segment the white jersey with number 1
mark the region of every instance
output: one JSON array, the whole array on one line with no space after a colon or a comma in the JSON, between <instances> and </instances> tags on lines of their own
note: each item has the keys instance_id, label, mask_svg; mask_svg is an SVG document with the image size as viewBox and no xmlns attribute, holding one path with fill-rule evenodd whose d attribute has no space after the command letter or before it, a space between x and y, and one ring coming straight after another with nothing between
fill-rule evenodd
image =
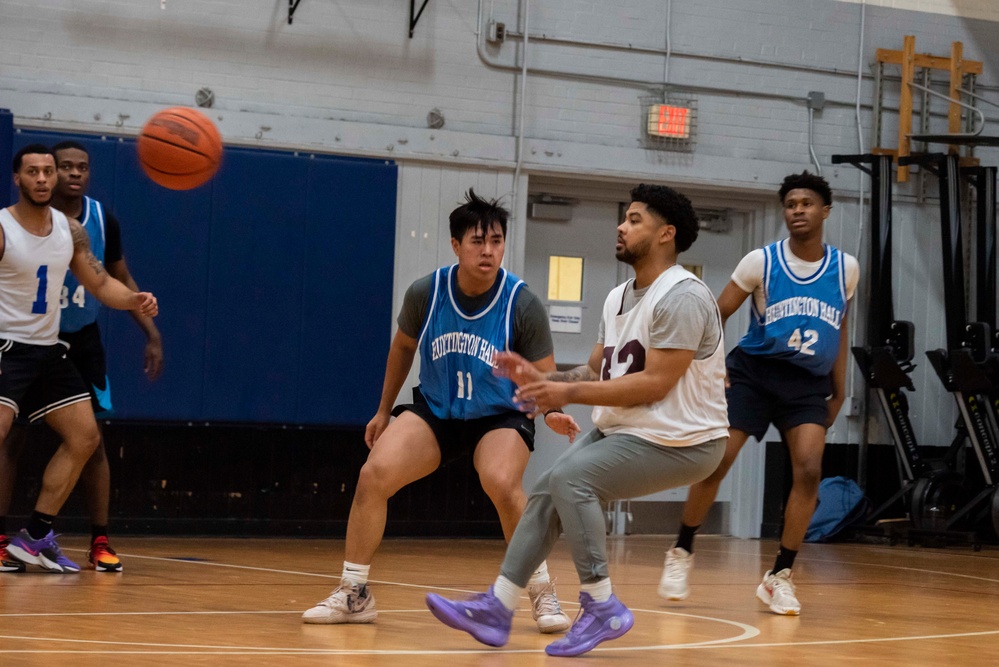
<instances>
[{"instance_id":1,"label":"white jersey with number 1","mask_svg":"<svg viewBox=\"0 0 999 667\"><path fill-rule=\"evenodd\" d=\"M52 345L57 342L60 322L60 299L65 275L74 254L74 246L68 220L63 213L51 208L52 230L47 236L38 236L29 232L16 221L8 209L0 210L0 230L3 234L3 250L0 259L0 338L33 345Z\"/></svg>"}]
</instances>

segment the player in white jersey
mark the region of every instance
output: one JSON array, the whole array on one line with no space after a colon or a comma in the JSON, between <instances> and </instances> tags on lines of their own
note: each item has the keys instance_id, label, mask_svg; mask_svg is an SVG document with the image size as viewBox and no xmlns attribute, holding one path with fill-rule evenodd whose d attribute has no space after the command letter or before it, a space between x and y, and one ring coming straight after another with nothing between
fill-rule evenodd
<instances>
[{"instance_id":1,"label":"player in white jersey","mask_svg":"<svg viewBox=\"0 0 999 667\"><path fill-rule=\"evenodd\" d=\"M35 564L57 572L79 572L79 567L61 553L51 525L76 482L81 470L97 446L100 437L87 388L66 356L65 347L58 342L61 290L67 269L106 306L124 310L137 310L151 318L159 312L153 294L134 292L110 276L90 251L88 235L81 225L50 206L56 174L55 157L46 146L33 144L20 149L11 163L19 196L14 205L0 211L0 431L0 439L6 438L17 414L23 411L32 422L44 419L62 441L46 467L36 505L27 526L0 548L0 567L5 571L23 570L23 564Z\"/></svg>"},{"instance_id":2,"label":"player in white jersey","mask_svg":"<svg viewBox=\"0 0 999 667\"><path fill-rule=\"evenodd\" d=\"M601 334L588 363L572 371L543 373L512 352L497 355L498 370L517 382L517 399L528 409L543 411L570 403L593 405L595 429L571 446L537 482L507 550L498 578L488 592L464 601L452 601L435 594L427 595L427 607L444 624L467 632L482 643L500 647L508 641L514 607L534 566L544 560L562 531L570 546L581 585L581 611L567 635L545 648L550 656L576 656L627 632L635 622L631 611L614 595L608 571L603 503L610 500L636 497L700 481L716 468L724 452L727 433L724 352L721 317L708 287L677 263L678 254L688 249L697 237L697 217L685 196L663 186L641 185L632 190L632 201L618 229L616 258L633 266L636 278L612 290L604 305Z\"/></svg>"},{"instance_id":3,"label":"player in white jersey","mask_svg":"<svg viewBox=\"0 0 999 667\"><path fill-rule=\"evenodd\" d=\"M727 359L730 436L723 461L708 478L690 487L676 543L668 552L658 593L669 600L684 600L689 594L688 574L693 564L693 536L715 500L719 486L750 436L761 440L772 422L779 430L789 449L793 470L793 485L785 508L784 525L776 560L757 589L757 597L777 615L798 615L801 607L791 577L792 567L816 506L826 431L833 423L844 401L847 357L847 305L860 278L857 259L823 243L823 227L832 205L831 189L825 179L807 172L786 177L779 191L789 238L752 252L740 262L718 300L722 318L727 320L751 295L752 317L749 330Z\"/></svg>"},{"instance_id":4,"label":"player in white jersey","mask_svg":"<svg viewBox=\"0 0 999 667\"><path fill-rule=\"evenodd\" d=\"M115 216L98 201L87 196L91 174L89 153L83 144L73 141L64 141L53 146L59 178L53 192L51 205L68 216L77 219L88 233L92 252L110 274L134 291L140 291L129 271L122 248L120 225ZM68 358L77 369L90 391L96 416L100 419L112 413L111 389L107 378L106 357L97 320L101 309L100 303L82 287L71 273L67 273L62 289L60 339L68 348ZM110 470L103 440L80 473L80 485L84 491L91 520L91 545L87 555L91 567L100 572L121 572L123 565L108 541L110 494ZM18 460L26 445L29 430L38 438L37 429L28 429L15 422L10 435L0 446L0 544L6 540L6 516L11 505ZM163 355L161 334L152 319L132 310L132 315L147 339L144 355L146 375L153 381L162 368Z\"/></svg>"}]
</instances>

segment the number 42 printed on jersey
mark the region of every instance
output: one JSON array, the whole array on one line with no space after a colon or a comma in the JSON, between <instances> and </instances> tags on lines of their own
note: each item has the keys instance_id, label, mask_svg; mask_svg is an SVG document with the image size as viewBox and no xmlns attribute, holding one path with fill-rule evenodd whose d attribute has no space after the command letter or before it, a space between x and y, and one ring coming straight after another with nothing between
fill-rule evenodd
<instances>
[{"instance_id":1,"label":"number 42 printed on jersey","mask_svg":"<svg viewBox=\"0 0 999 667\"><path fill-rule=\"evenodd\" d=\"M815 355L815 350L811 349L818 341L819 338L817 330L808 329L804 331L804 340L800 329L795 329L787 343L788 347L794 349L802 354L811 355Z\"/></svg>"}]
</instances>

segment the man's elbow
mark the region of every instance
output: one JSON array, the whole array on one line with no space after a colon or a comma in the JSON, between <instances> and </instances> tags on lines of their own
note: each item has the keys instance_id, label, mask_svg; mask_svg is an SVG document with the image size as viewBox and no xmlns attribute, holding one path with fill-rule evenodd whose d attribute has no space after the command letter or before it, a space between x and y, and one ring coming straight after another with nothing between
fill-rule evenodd
<instances>
[{"instance_id":1,"label":"man's elbow","mask_svg":"<svg viewBox=\"0 0 999 667\"><path fill-rule=\"evenodd\" d=\"M650 405L658 403L666 398L675 385L675 383L664 380L657 380L649 385L644 392L641 403Z\"/></svg>"}]
</instances>

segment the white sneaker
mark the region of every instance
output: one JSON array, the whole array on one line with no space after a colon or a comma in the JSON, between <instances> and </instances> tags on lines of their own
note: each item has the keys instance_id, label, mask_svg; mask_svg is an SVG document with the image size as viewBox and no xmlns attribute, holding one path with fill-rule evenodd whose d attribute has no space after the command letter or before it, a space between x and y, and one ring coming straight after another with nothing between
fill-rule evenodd
<instances>
[{"instance_id":1,"label":"white sneaker","mask_svg":"<svg viewBox=\"0 0 999 667\"><path fill-rule=\"evenodd\" d=\"M688 580L689 572L693 565L694 556L682 548L674 547L667 551L663 572L658 589L658 594L665 599L677 601L684 600L689 596L689 585Z\"/></svg>"},{"instance_id":2,"label":"white sneaker","mask_svg":"<svg viewBox=\"0 0 999 667\"><path fill-rule=\"evenodd\" d=\"M532 606L532 615L537 624L539 631L546 634L562 632L568 629L571 624L569 617L563 612L556 595L554 586L555 582L552 580L543 584L529 585L528 591Z\"/></svg>"},{"instance_id":3,"label":"white sneaker","mask_svg":"<svg viewBox=\"0 0 999 667\"><path fill-rule=\"evenodd\" d=\"M791 581L792 574L790 569L786 568L773 575L769 570L765 575L762 582L757 589L757 596L763 603L768 605L773 613L781 615L799 615L801 606L795 595L795 584Z\"/></svg>"},{"instance_id":4,"label":"white sneaker","mask_svg":"<svg viewBox=\"0 0 999 667\"><path fill-rule=\"evenodd\" d=\"M358 585L348 579L342 579L339 586L325 599L303 613L302 618L304 623L313 624L370 623L377 619L377 612L374 598L366 584Z\"/></svg>"}]
</instances>

